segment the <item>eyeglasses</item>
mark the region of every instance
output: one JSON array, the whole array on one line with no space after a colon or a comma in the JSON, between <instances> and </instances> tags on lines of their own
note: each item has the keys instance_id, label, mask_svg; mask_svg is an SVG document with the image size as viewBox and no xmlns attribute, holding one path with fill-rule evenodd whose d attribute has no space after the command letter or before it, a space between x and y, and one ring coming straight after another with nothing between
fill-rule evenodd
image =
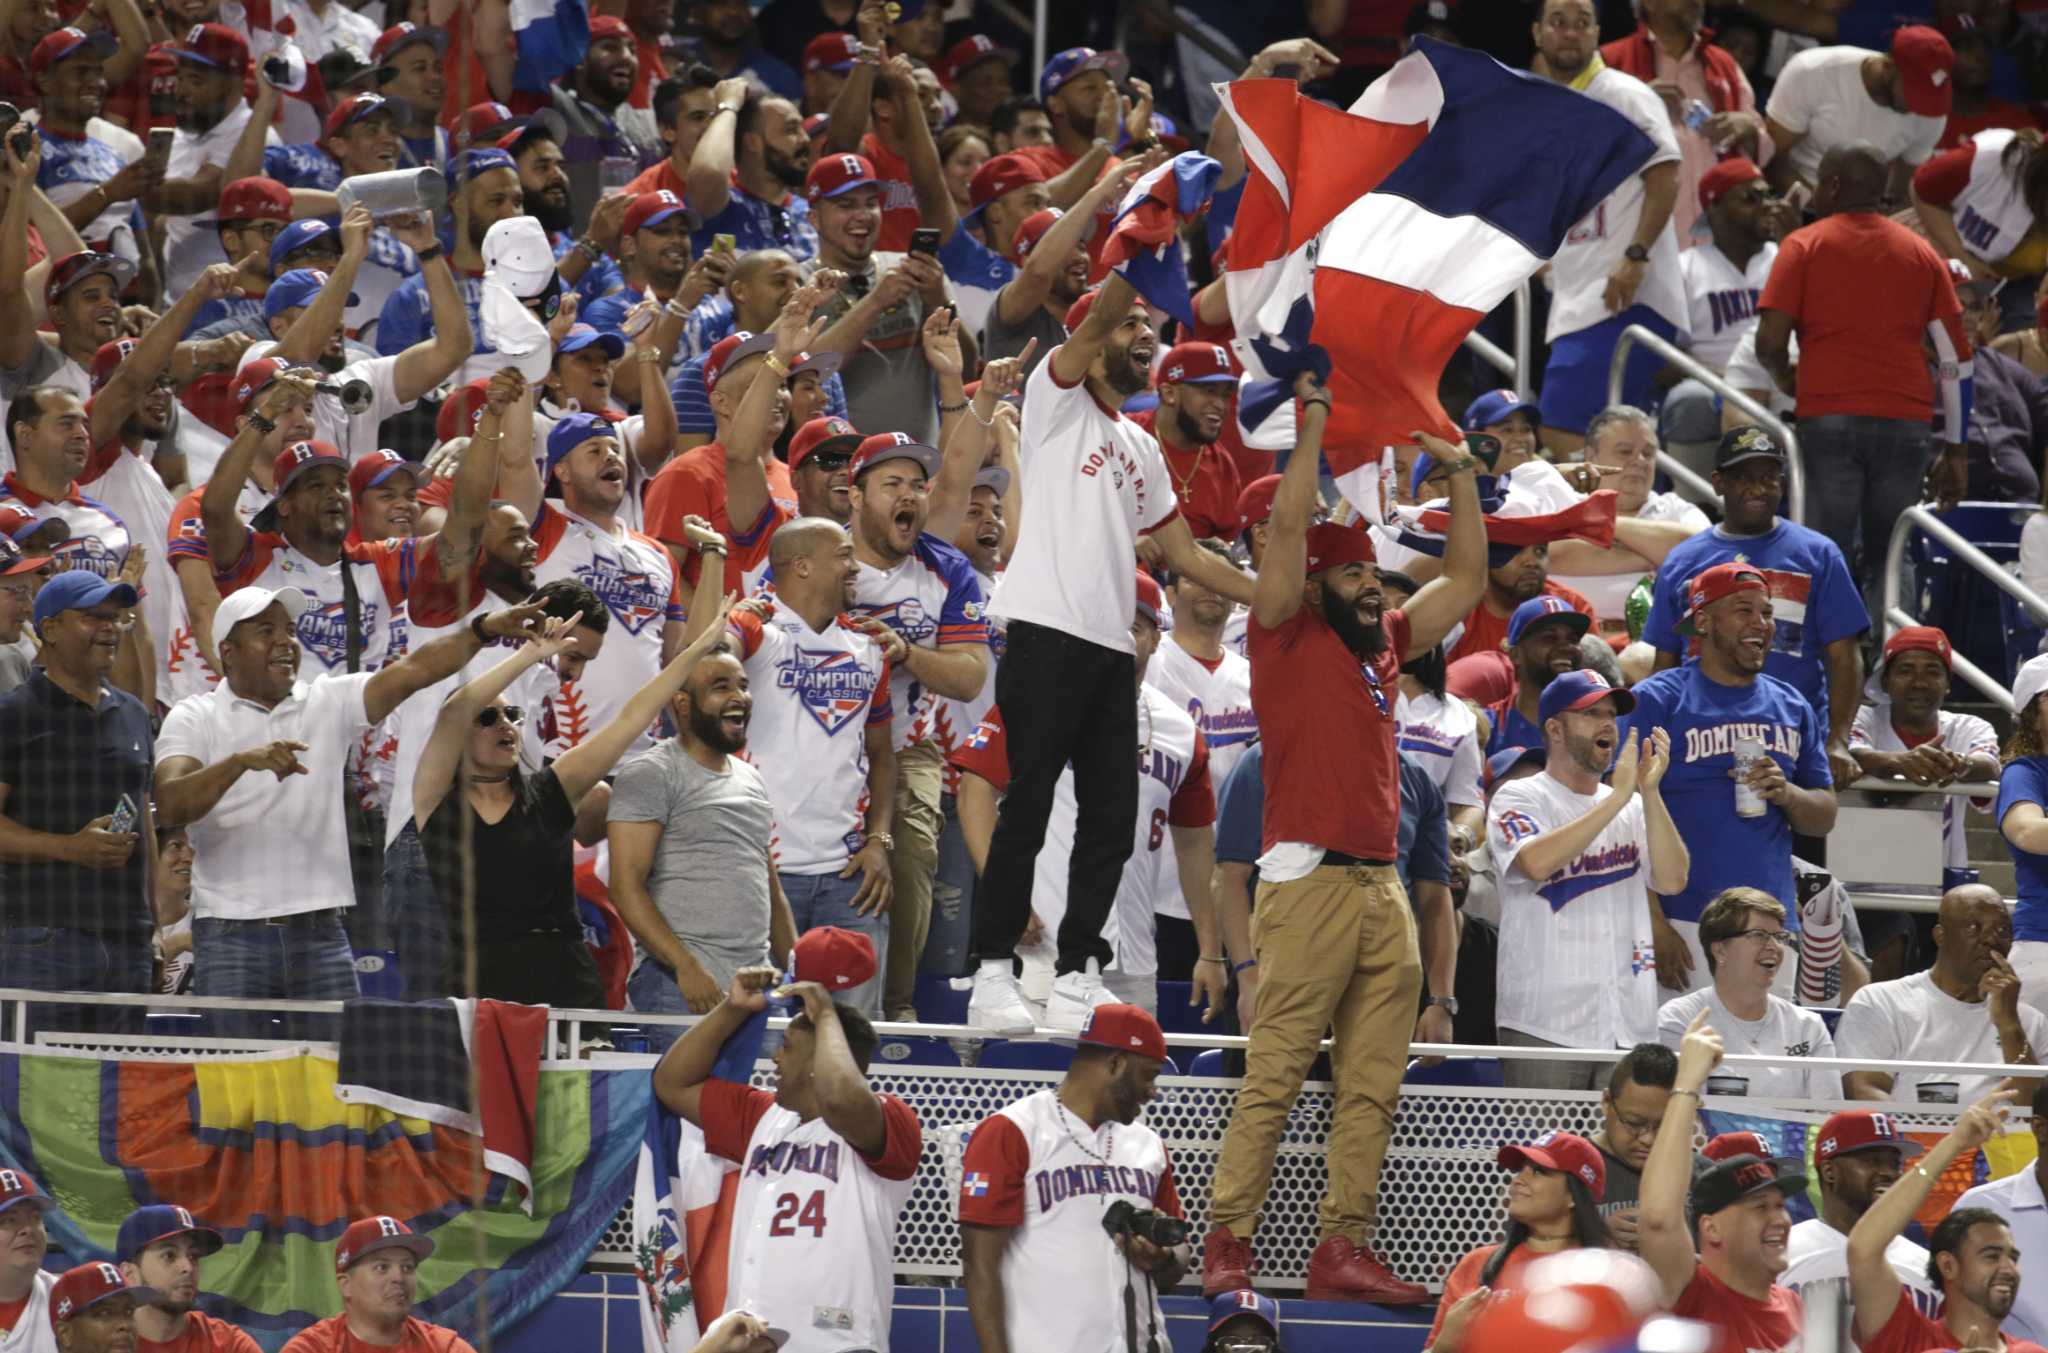
<instances>
[{"instance_id":1,"label":"eyeglasses","mask_svg":"<svg viewBox=\"0 0 2048 1353\"><path fill-rule=\"evenodd\" d=\"M1772 930L1753 928L1738 933L1736 938L1771 944L1781 949L1790 948L1794 943L1794 937L1792 933L1784 929Z\"/></svg>"},{"instance_id":2,"label":"eyeglasses","mask_svg":"<svg viewBox=\"0 0 2048 1353\"><path fill-rule=\"evenodd\" d=\"M1660 1126L1660 1120L1640 1118L1622 1113L1611 1096L1606 1096L1606 1106L1617 1124L1633 1136L1640 1136L1654 1133Z\"/></svg>"},{"instance_id":3,"label":"eyeglasses","mask_svg":"<svg viewBox=\"0 0 2048 1353\"><path fill-rule=\"evenodd\" d=\"M476 721L478 727L486 729L494 727L499 723L501 716L508 725L516 726L523 723L526 714L522 706L506 705L502 707L492 706L479 711Z\"/></svg>"}]
</instances>

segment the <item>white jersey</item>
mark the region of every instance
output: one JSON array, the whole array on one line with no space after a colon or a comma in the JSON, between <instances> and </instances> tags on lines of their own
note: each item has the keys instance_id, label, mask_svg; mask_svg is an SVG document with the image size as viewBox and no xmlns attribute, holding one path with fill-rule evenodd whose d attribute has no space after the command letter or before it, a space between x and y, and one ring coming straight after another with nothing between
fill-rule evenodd
<instances>
[{"instance_id":1,"label":"white jersey","mask_svg":"<svg viewBox=\"0 0 2048 1353\"><path fill-rule=\"evenodd\" d=\"M909 646L932 648L987 643L984 597L977 574L961 550L928 531L920 535L909 554L888 571L859 563L854 604L848 610L853 617L879 620L898 632ZM891 672L892 740L896 751L931 739L938 696L915 677L906 661Z\"/></svg>"},{"instance_id":2,"label":"white jersey","mask_svg":"<svg viewBox=\"0 0 2048 1353\"><path fill-rule=\"evenodd\" d=\"M1711 986L1671 998L1658 1009L1657 1040L1676 1051L1693 1018L1703 1009L1708 1013L1708 1025L1722 1035L1727 1054L1804 1058L1835 1058L1834 1041L1820 1015L1768 992L1765 1017L1754 1021L1740 1019L1729 1010ZM1843 1097L1841 1074L1837 1070L1745 1065L1727 1067L1726 1074L1747 1078L1749 1097L1836 1100ZM1788 954L1784 968L1796 966Z\"/></svg>"},{"instance_id":3,"label":"white jersey","mask_svg":"<svg viewBox=\"0 0 2048 1353\"><path fill-rule=\"evenodd\" d=\"M1250 609L1241 606L1234 609L1224 628L1222 642L1227 649L1248 658L1248 633Z\"/></svg>"},{"instance_id":4,"label":"white jersey","mask_svg":"<svg viewBox=\"0 0 2048 1353\"><path fill-rule=\"evenodd\" d=\"M1938 715L1938 733L1935 740L1941 748L1964 758L1986 754L1995 761L2001 756L1995 728L1979 716L1942 710ZM1860 707L1855 717L1849 739L1851 751L1859 747L1882 752L1903 752L1909 750L1891 721L1889 699ZM1969 858L1961 795L1942 796L1944 865L1950 868L1968 868ZM1981 814L1988 812L1995 800L1995 795L1969 799L1970 805Z\"/></svg>"},{"instance_id":5,"label":"white jersey","mask_svg":"<svg viewBox=\"0 0 2048 1353\"><path fill-rule=\"evenodd\" d=\"M11 1331L0 1335L0 1353L58 1353L50 1309L50 1296L57 1276L40 1269L32 1276L32 1286L24 1309Z\"/></svg>"},{"instance_id":6,"label":"white jersey","mask_svg":"<svg viewBox=\"0 0 2048 1353\"><path fill-rule=\"evenodd\" d=\"M932 738L946 760L942 780L943 792L948 795L956 794L960 772L952 759L994 705L996 672L1004 651L1006 633L1000 624L990 623L987 665L981 689L973 699L964 701L940 696L934 709ZM992 595L998 575L983 574L976 570L976 577L984 597Z\"/></svg>"},{"instance_id":7,"label":"white jersey","mask_svg":"<svg viewBox=\"0 0 2048 1353\"><path fill-rule=\"evenodd\" d=\"M1397 745L1400 752L1410 755L1444 794L1446 806L1485 806L1481 786L1484 751L1477 738L1477 718L1468 705L1457 697L1443 698L1426 691L1415 697L1399 694L1396 706Z\"/></svg>"},{"instance_id":8,"label":"white jersey","mask_svg":"<svg viewBox=\"0 0 2048 1353\"><path fill-rule=\"evenodd\" d=\"M1135 607L1136 537L1173 519L1179 510L1158 438L1097 400L1083 380L1068 386L1057 380L1050 352L1027 378L1021 436L1021 494L1033 509L1025 514L1012 557L988 613L992 616L1052 628L1116 652L1134 652L1130 629Z\"/></svg>"},{"instance_id":9,"label":"white jersey","mask_svg":"<svg viewBox=\"0 0 2048 1353\"><path fill-rule=\"evenodd\" d=\"M1612 319L1604 300L1605 281L1633 242L1646 196L1642 172L1681 160L1664 102L1644 82L1611 67L1603 67L1580 92L1622 114L1651 140L1655 148L1647 165L1629 176L1569 231L1551 264L1553 291L1546 338L1548 342ZM1654 310L1683 332L1688 326L1675 227L1668 221L1650 247L1648 264L1634 303Z\"/></svg>"},{"instance_id":10,"label":"white jersey","mask_svg":"<svg viewBox=\"0 0 2048 1353\"><path fill-rule=\"evenodd\" d=\"M165 293L170 296L180 296L192 288L207 265L228 262L217 234L217 209L210 207L192 215L173 215L165 218ZM211 129L196 134L181 127L175 131L165 170L168 179L191 179L210 166L224 168L252 114L249 103L238 97L233 107ZM281 145L276 128L265 132L265 145Z\"/></svg>"},{"instance_id":11,"label":"white jersey","mask_svg":"<svg viewBox=\"0 0 2048 1353\"><path fill-rule=\"evenodd\" d=\"M1117 1201L1178 1216L1182 1213L1168 1153L1158 1134L1144 1124L1107 1122L1094 1129L1062 1105L1050 1086L1001 1110L978 1124L965 1150L960 1201L961 1222L1012 1229L1000 1263L1008 1343L1012 1350L1056 1350L1060 1353L1125 1353L1124 1314L1125 1264L1102 1225L1103 1214ZM1162 1345L1166 1339L1165 1317L1149 1287L1137 1282L1139 1339L1156 1327Z\"/></svg>"},{"instance_id":12,"label":"white jersey","mask_svg":"<svg viewBox=\"0 0 2048 1353\"><path fill-rule=\"evenodd\" d=\"M574 748L621 713L626 703L662 669L665 624L684 620L680 576L667 549L652 538L621 526L609 532L551 500L545 501L531 530L541 552L534 576L538 585L568 577L589 587L606 606L610 619L599 655L586 665L579 680L563 683L555 702L556 728L547 750L551 758ZM622 759L654 746L652 726L627 747Z\"/></svg>"},{"instance_id":13,"label":"white jersey","mask_svg":"<svg viewBox=\"0 0 2048 1353\"><path fill-rule=\"evenodd\" d=\"M820 634L789 606L779 604L770 620L737 613L729 620L755 697L745 758L759 769L777 817L769 851L778 871L801 876L837 872L864 842L869 799L868 729L889 720L888 665L877 642L838 617Z\"/></svg>"},{"instance_id":14,"label":"white jersey","mask_svg":"<svg viewBox=\"0 0 2048 1353\"><path fill-rule=\"evenodd\" d=\"M1794 1224L1789 1231L1786 1248L1787 1266L1775 1282L1799 1294L1806 1314L1806 1327L1820 1348L1832 1348L1844 1353L1858 1347L1854 1339L1846 1263L1847 1236L1817 1216ZM1885 1256L1919 1312L1936 1319L1942 1299L1939 1291L1928 1282L1927 1271L1929 1256L1927 1250L1902 1236L1892 1238ZM1826 1336L1829 1329L1836 1331L1833 1341Z\"/></svg>"},{"instance_id":15,"label":"white jersey","mask_svg":"<svg viewBox=\"0 0 2048 1353\"><path fill-rule=\"evenodd\" d=\"M33 515L38 521L63 520L70 537L51 551L57 571L84 570L109 579L117 577L128 554L131 536L129 527L109 504L81 492L74 482L62 498L44 498L24 486L14 474L0 480L0 505L15 506Z\"/></svg>"},{"instance_id":16,"label":"white jersey","mask_svg":"<svg viewBox=\"0 0 2048 1353\"><path fill-rule=\"evenodd\" d=\"M142 612L158 657L159 695L167 673L168 642L184 616L177 576L163 544L169 528L174 499L151 463L151 447L147 443L138 451L121 444L104 470L87 484L93 495L125 523L134 541L145 544Z\"/></svg>"},{"instance_id":17,"label":"white jersey","mask_svg":"<svg viewBox=\"0 0 2048 1353\"><path fill-rule=\"evenodd\" d=\"M399 399L395 384L398 356L359 357L322 382L340 388L361 380L370 390L370 405L361 413L349 414L337 394L317 392L310 407L315 438L333 444L350 464L380 449L379 429L383 421L413 408L415 403ZM243 368L269 354L278 344L264 341L251 344L239 362Z\"/></svg>"},{"instance_id":18,"label":"white jersey","mask_svg":"<svg viewBox=\"0 0 2048 1353\"><path fill-rule=\"evenodd\" d=\"M1655 575L1655 568L1639 573L1624 573L1600 575L1554 576L1553 581L1580 593L1593 607L1600 625L1625 622L1626 601L1642 577ZM1634 517L1636 521L1675 522L1686 526L1695 533L1709 529L1711 520L1694 504L1675 492L1651 493ZM1687 258L1700 251L1696 249L1687 252Z\"/></svg>"},{"instance_id":19,"label":"white jersey","mask_svg":"<svg viewBox=\"0 0 2048 1353\"><path fill-rule=\"evenodd\" d=\"M1550 1042L1577 1047L1627 1047L1653 1036L1657 1004L1655 953L1648 908L1648 842L1641 800L1629 802L1579 857L1543 881L1532 880L1513 867L1514 858L1530 840L1580 819L1615 791L1602 783L1593 795L1579 795L1547 772L1509 783L1495 794L1488 810L1489 840L1500 898L1497 1024Z\"/></svg>"},{"instance_id":20,"label":"white jersey","mask_svg":"<svg viewBox=\"0 0 2048 1353\"><path fill-rule=\"evenodd\" d=\"M645 532L644 497L651 478L641 460L641 443L644 436L645 417L635 414L613 421L613 431L619 440L627 472L625 495L617 511L617 520L630 530ZM535 459L544 483L547 478L545 451L548 435L558 420L574 410L560 408L544 398L533 414Z\"/></svg>"},{"instance_id":21,"label":"white jersey","mask_svg":"<svg viewBox=\"0 0 2048 1353\"><path fill-rule=\"evenodd\" d=\"M770 1093L713 1079L703 1085L699 1112L708 1149L741 1165L728 1251L727 1309L743 1308L791 1335L783 1353L847 1353L889 1347L896 1223L914 1188L923 1137L916 1115L894 1096L880 1095L885 1125L884 1148L874 1158L863 1155L819 1118L808 1120L776 1104Z\"/></svg>"},{"instance_id":22,"label":"white jersey","mask_svg":"<svg viewBox=\"0 0 2048 1353\"><path fill-rule=\"evenodd\" d=\"M1947 119L1895 111L1875 103L1863 82L1862 65L1873 53L1858 47L1832 46L1805 50L1787 62L1774 85L1765 111L1769 118L1801 138L1788 150L1782 151L1800 181L1815 186L1819 164L1827 151L1849 143L1868 142L1884 161L1901 160L1916 166L1933 155Z\"/></svg>"},{"instance_id":23,"label":"white jersey","mask_svg":"<svg viewBox=\"0 0 2048 1353\"><path fill-rule=\"evenodd\" d=\"M1745 268L1739 268L1708 238L1681 253L1680 263L1689 315L1690 351L1694 357L1718 371L1723 369L1741 337L1757 323L1757 304L1778 252L1776 242L1765 242L1751 257Z\"/></svg>"},{"instance_id":24,"label":"white jersey","mask_svg":"<svg viewBox=\"0 0 2048 1353\"><path fill-rule=\"evenodd\" d=\"M1967 183L1950 205L1956 229L1966 246L1983 261L1995 264L2011 255L2034 229L2034 218L2021 191L2018 178L2004 163L2004 155L2017 133L2010 129L2000 128L1980 132L1969 138L1973 149Z\"/></svg>"},{"instance_id":25,"label":"white jersey","mask_svg":"<svg viewBox=\"0 0 2048 1353\"><path fill-rule=\"evenodd\" d=\"M1208 775L1211 786L1220 786L1259 735L1250 699L1250 670L1248 660L1226 648L1214 668L1185 650L1169 636L1161 642L1146 668L1145 683L1184 709L1201 733L1208 752ZM1156 885L1156 911L1185 921L1191 917L1180 886L1177 863L1168 852L1160 852Z\"/></svg>"}]
</instances>

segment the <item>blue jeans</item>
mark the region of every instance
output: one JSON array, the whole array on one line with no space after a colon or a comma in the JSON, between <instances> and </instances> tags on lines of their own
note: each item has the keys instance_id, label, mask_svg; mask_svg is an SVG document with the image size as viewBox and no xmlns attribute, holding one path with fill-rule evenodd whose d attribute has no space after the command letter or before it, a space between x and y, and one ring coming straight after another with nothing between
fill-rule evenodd
<instances>
[{"instance_id":1,"label":"blue jeans","mask_svg":"<svg viewBox=\"0 0 2048 1353\"><path fill-rule=\"evenodd\" d=\"M853 877L842 879L834 872L811 875L779 874L781 886L787 899L798 936L816 926L834 926L868 936L873 944L877 961L877 978L835 994L838 1000L875 1018L880 1015L881 973L885 971L889 929L887 908L865 917L857 913L852 904L863 879L858 870Z\"/></svg>"},{"instance_id":2,"label":"blue jeans","mask_svg":"<svg viewBox=\"0 0 2048 1353\"><path fill-rule=\"evenodd\" d=\"M1797 434L1806 483L1803 523L1829 537L1841 549L1876 624L1881 631L1882 570L1892 531L1905 509L1920 503L1925 475L1934 453L1932 430L1927 422L1849 415L1828 415L1799 419Z\"/></svg>"},{"instance_id":3,"label":"blue jeans","mask_svg":"<svg viewBox=\"0 0 2048 1353\"><path fill-rule=\"evenodd\" d=\"M359 995L352 952L339 913L330 909L271 920L194 919L194 995L262 1000L349 1000ZM331 1016L292 1015L278 1019L263 1011L213 1011L208 1013L219 1036L247 1038L331 1039L337 1035L339 1020Z\"/></svg>"},{"instance_id":4,"label":"blue jeans","mask_svg":"<svg viewBox=\"0 0 2048 1353\"><path fill-rule=\"evenodd\" d=\"M409 823L386 850L383 880L383 895L389 928L398 956L406 1000L426 1000L450 995L444 979L448 940L446 911L437 894L416 828Z\"/></svg>"},{"instance_id":5,"label":"blue jeans","mask_svg":"<svg viewBox=\"0 0 2048 1353\"><path fill-rule=\"evenodd\" d=\"M70 928L16 926L0 929L0 986L57 992L68 991L147 994L151 989L152 957L147 935L113 936ZM39 1004L30 1007L28 1037L38 1028L139 1034L145 1025L141 1006L82 1006ZM11 1022L4 1031L7 1038L15 1036Z\"/></svg>"},{"instance_id":6,"label":"blue jeans","mask_svg":"<svg viewBox=\"0 0 2048 1353\"><path fill-rule=\"evenodd\" d=\"M928 934L920 964L920 973L951 977L963 976L971 971L972 902L976 878L958 821L954 797L949 794L942 799L944 826L938 841L938 863L933 886L933 899Z\"/></svg>"}]
</instances>

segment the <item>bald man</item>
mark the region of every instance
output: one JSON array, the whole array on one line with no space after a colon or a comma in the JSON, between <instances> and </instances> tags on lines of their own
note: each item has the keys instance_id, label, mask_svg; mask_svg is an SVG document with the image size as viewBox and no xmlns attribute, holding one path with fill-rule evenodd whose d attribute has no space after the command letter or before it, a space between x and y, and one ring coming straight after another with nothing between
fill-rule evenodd
<instances>
[{"instance_id":1,"label":"bald man","mask_svg":"<svg viewBox=\"0 0 2048 1353\"><path fill-rule=\"evenodd\" d=\"M2048 1016L2020 1002L2020 983L2006 957L2012 943L2012 925L2006 903L1996 889L1969 883L1944 893L1934 934L1938 954L1931 969L1894 981L1869 984L1857 992L1845 1009L1835 1034L1838 1056L1882 1062L1919 1061L2033 1065L2048 1042ZM1864 1070L1844 1074L1844 1091L1848 1098L1904 1103L1933 1102L1968 1105L1996 1088L2000 1077Z\"/></svg>"},{"instance_id":2,"label":"bald man","mask_svg":"<svg viewBox=\"0 0 2048 1353\"><path fill-rule=\"evenodd\" d=\"M728 278L725 294L732 308L731 332L766 333L802 280L797 262L782 249L761 249L741 254ZM702 377L704 355L699 353L681 367L670 388L677 408L679 452L721 437ZM828 414L845 417L846 409L843 386L835 371L823 374Z\"/></svg>"}]
</instances>

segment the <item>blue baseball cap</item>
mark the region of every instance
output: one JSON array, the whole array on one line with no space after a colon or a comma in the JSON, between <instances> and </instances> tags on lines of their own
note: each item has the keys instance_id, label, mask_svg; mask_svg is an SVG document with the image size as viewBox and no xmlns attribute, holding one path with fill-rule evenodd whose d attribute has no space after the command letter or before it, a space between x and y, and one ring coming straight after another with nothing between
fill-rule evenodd
<instances>
[{"instance_id":1,"label":"blue baseball cap","mask_svg":"<svg viewBox=\"0 0 2048 1353\"><path fill-rule=\"evenodd\" d=\"M1213 1335L1225 1322L1241 1317L1250 1317L1263 1323L1269 1331L1277 1335L1279 1331L1280 1309L1277 1301L1250 1289L1238 1289L1220 1294L1211 1302L1208 1332Z\"/></svg>"},{"instance_id":2,"label":"blue baseball cap","mask_svg":"<svg viewBox=\"0 0 2048 1353\"><path fill-rule=\"evenodd\" d=\"M1541 768L1548 761L1546 748L1518 745L1510 745L1495 752L1487 758L1485 788L1489 791L1526 760Z\"/></svg>"},{"instance_id":3,"label":"blue baseball cap","mask_svg":"<svg viewBox=\"0 0 2048 1353\"><path fill-rule=\"evenodd\" d=\"M329 281L329 274L323 270L302 268L289 270L273 280L264 297L264 311L266 319L274 318L286 310L310 305ZM357 304L357 297L351 292L347 302L352 305Z\"/></svg>"},{"instance_id":4,"label":"blue baseball cap","mask_svg":"<svg viewBox=\"0 0 2048 1353\"><path fill-rule=\"evenodd\" d=\"M324 219L310 218L292 222L275 237L270 247L268 257L272 271L276 272L284 260L294 253L323 238L334 238L337 233L334 226ZM336 248L339 249L339 240L335 239Z\"/></svg>"},{"instance_id":5,"label":"blue baseball cap","mask_svg":"<svg viewBox=\"0 0 2048 1353\"><path fill-rule=\"evenodd\" d=\"M1087 47L1075 47L1061 51L1049 59L1041 74L1038 89L1040 100L1047 99L1067 82L1089 71L1100 70L1107 74L1112 84L1121 84L1130 70L1128 60L1120 51L1100 51Z\"/></svg>"},{"instance_id":6,"label":"blue baseball cap","mask_svg":"<svg viewBox=\"0 0 2048 1353\"><path fill-rule=\"evenodd\" d=\"M1555 619L1575 627L1578 636L1582 636L1590 629L1591 619L1574 608L1561 596L1547 594L1535 597L1520 604L1511 617L1507 630L1507 641L1510 646L1518 643L1531 626Z\"/></svg>"},{"instance_id":7,"label":"blue baseball cap","mask_svg":"<svg viewBox=\"0 0 2048 1353\"><path fill-rule=\"evenodd\" d=\"M579 322L574 324L556 347L557 356L582 350L594 344L602 345L609 359L615 361L623 357L626 345L624 339L616 333L599 330L588 324Z\"/></svg>"},{"instance_id":8,"label":"blue baseball cap","mask_svg":"<svg viewBox=\"0 0 2048 1353\"><path fill-rule=\"evenodd\" d=\"M198 1242L202 1256L223 1249L225 1242L222 1234L198 1220L184 1207L172 1205L150 1205L135 1210L120 1224L115 1255L120 1262L135 1262L149 1246L177 1236L190 1235Z\"/></svg>"},{"instance_id":9,"label":"blue baseball cap","mask_svg":"<svg viewBox=\"0 0 2048 1353\"><path fill-rule=\"evenodd\" d=\"M1631 712L1636 706L1636 699L1629 691L1612 686L1599 672L1591 669L1579 669L1556 675L1544 689L1539 699L1539 722L1545 722L1564 713L1585 709L1603 699L1612 698L1615 702L1615 711L1619 716Z\"/></svg>"},{"instance_id":10,"label":"blue baseball cap","mask_svg":"<svg viewBox=\"0 0 2048 1353\"><path fill-rule=\"evenodd\" d=\"M1497 389L1478 396L1467 407L1461 425L1465 431L1474 431L1503 422L1517 412L1525 413L1535 425L1540 425L1540 409L1536 402L1520 399L1510 389Z\"/></svg>"},{"instance_id":11,"label":"blue baseball cap","mask_svg":"<svg viewBox=\"0 0 2048 1353\"><path fill-rule=\"evenodd\" d=\"M459 184L466 183L484 173L499 169L510 169L516 171L516 164L512 156L507 151L493 147L472 147L457 154L450 165L450 177Z\"/></svg>"},{"instance_id":12,"label":"blue baseball cap","mask_svg":"<svg viewBox=\"0 0 2048 1353\"><path fill-rule=\"evenodd\" d=\"M579 412L568 415L557 422L548 434L546 454L546 468L551 471L557 463L583 442L598 437L618 437L618 430L612 422L596 414Z\"/></svg>"},{"instance_id":13,"label":"blue baseball cap","mask_svg":"<svg viewBox=\"0 0 2048 1353\"><path fill-rule=\"evenodd\" d=\"M67 610L85 610L111 600L124 607L137 605L138 597L136 590L128 584L104 578L88 570L73 569L53 575L38 592L33 606L33 621L38 630L54 615Z\"/></svg>"}]
</instances>

